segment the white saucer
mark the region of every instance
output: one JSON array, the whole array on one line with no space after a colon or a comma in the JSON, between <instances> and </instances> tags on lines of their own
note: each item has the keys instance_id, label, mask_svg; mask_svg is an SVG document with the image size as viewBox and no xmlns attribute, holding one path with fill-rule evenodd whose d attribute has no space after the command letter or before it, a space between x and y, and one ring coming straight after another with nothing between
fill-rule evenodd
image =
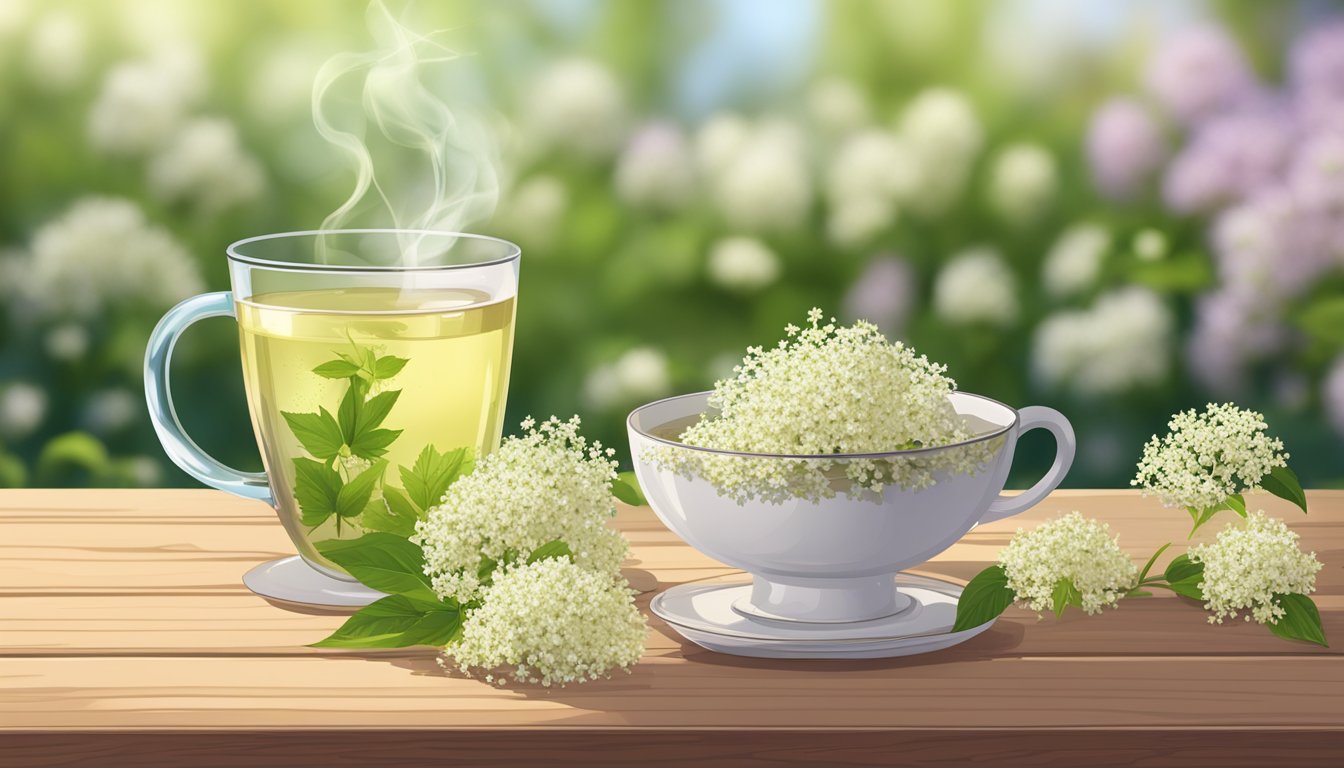
<instances>
[{"instance_id":1,"label":"white saucer","mask_svg":"<svg viewBox=\"0 0 1344 768\"><path fill-rule=\"evenodd\" d=\"M387 595L354 581L341 580L326 575L314 569L296 555L260 564L247 572L243 578L245 585L253 592L266 598L294 604L338 608L358 608L369 604Z\"/></svg>"},{"instance_id":2,"label":"white saucer","mask_svg":"<svg viewBox=\"0 0 1344 768\"><path fill-rule=\"evenodd\" d=\"M734 608L735 601L750 599L751 584L678 585L654 597L649 609L687 639L709 650L734 655L770 658L820 658L853 659L904 656L944 649L966 641L991 627L994 620L961 632L951 633L962 586L936 578L903 573L896 576L895 587L914 601L912 605L896 614L865 622L819 624L767 620L751 617Z\"/></svg>"}]
</instances>

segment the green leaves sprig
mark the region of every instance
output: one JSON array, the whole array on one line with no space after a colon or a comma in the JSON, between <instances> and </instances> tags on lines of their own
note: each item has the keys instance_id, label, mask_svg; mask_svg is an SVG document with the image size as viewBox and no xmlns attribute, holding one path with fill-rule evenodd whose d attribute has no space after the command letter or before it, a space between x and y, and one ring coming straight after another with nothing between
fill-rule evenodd
<instances>
[{"instance_id":1,"label":"green leaves sprig","mask_svg":"<svg viewBox=\"0 0 1344 768\"><path fill-rule=\"evenodd\" d=\"M1260 487L1273 495L1291 502L1307 514L1307 505L1305 493L1295 473L1286 466L1272 468L1270 473L1260 480ZM1243 494L1237 493L1230 495L1221 502L1206 508L1186 507L1193 524L1189 538L1201 527L1208 522L1220 511L1231 510L1243 518L1247 517L1246 501Z\"/></svg>"},{"instance_id":2,"label":"green leaves sprig","mask_svg":"<svg viewBox=\"0 0 1344 768\"><path fill-rule=\"evenodd\" d=\"M387 462L382 458L403 430L382 427L400 397L401 390L391 390L368 396L374 385L398 375L408 362L406 358L378 355L371 349L351 343L352 353L337 353L337 357L314 368L313 373L328 379L347 380L348 386L334 415L324 406L312 413L282 412L283 418L310 457L294 457L296 497L304 526L315 528L335 516L338 536L343 522L358 516L362 529L408 537L414 532L414 525L439 501L451 483L474 469L474 452L466 446L443 453L427 445L411 467L398 467L402 490L384 483ZM365 470L352 474L337 461L354 456L372 463Z\"/></svg>"},{"instance_id":3,"label":"green leaves sprig","mask_svg":"<svg viewBox=\"0 0 1344 768\"><path fill-rule=\"evenodd\" d=\"M327 540L316 545L321 554L339 565L364 584L389 595L357 611L330 636L311 645L315 647L359 648L395 648L422 645L444 647L460 637L465 616L481 605L478 600L461 605L457 600L439 598L433 591L431 581L425 573L425 561L421 547L393 533L374 532L352 540ZM531 563L550 558L573 558L570 549L563 541L556 540L544 544L523 558L517 552L508 552L499 560L483 557L477 572L483 584L489 584L493 573L503 565Z\"/></svg>"}]
</instances>

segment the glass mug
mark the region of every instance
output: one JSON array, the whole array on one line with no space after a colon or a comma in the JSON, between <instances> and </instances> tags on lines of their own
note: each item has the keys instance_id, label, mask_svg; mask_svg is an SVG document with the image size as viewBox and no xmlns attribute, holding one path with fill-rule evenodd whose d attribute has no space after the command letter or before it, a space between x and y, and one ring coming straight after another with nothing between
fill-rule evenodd
<instances>
[{"instance_id":1,"label":"glass mug","mask_svg":"<svg viewBox=\"0 0 1344 768\"><path fill-rule=\"evenodd\" d=\"M364 605L382 595L359 584L319 553L322 541L355 538L370 530L406 530L435 500L416 497L417 461L470 461L496 448L500 441L511 360L520 249L507 241L463 233L370 229L275 234L241 240L227 249L232 290L195 296L169 310L154 329L146 352L145 383L149 414L167 455L184 471L209 486L272 505L300 555L259 565L243 578L252 591L283 602L339 606ZM229 315L237 319L248 408L265 473L244 473L225 466L201 450L184 431L172 405L168 364L178 336L197 319Z\"/></svg>"}]
</instances>

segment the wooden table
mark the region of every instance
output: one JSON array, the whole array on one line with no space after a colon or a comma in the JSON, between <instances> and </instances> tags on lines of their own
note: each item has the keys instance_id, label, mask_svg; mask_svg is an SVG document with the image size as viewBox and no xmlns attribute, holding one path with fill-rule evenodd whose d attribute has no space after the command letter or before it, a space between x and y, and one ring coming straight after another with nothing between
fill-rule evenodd
<instances>
[{"instance_id":1,"label":"wooden table","mask_svg":"<svg viewBox=\"0 0 1344 768\"><path fill-rule=\"evenodd\" d=\"M1333 649L1283 641L1256 625L1208 626L1199 606L1168 596L1131 600L1097 618L1071 611L1061 622L1012 608L990 631L957 648L924 656L872 661L773 661L717 655L684 642L658 619L651 619L647 655L630 675L564 689L498 688L441 669L431 649L363 652L306 648L338 625L343 617L281 609L247 592L239 579L252 565L293 551L268 507L206 490L0 490L0 765L100 765L404 765L451 758L466 766L505 763L760 765L874 765L900 756L916 764L979 760L991 765L1342 765L1344 757L1344 492L1311 492L1309 517L1280 500L1257 494L1251 502L1287 519L1325 563L1316 597ZM1108 522L1137 559L1170 539L1182 550L1189 518L1128 491L1063 491L1020 518L979 528L921 570L966 580L993 559L1014 529L1074 508ZM623 508L617 522L633 543L632 576L658 588L689 581L743 577L685 546L644 508Z\"/></svg>"}]
</instances>

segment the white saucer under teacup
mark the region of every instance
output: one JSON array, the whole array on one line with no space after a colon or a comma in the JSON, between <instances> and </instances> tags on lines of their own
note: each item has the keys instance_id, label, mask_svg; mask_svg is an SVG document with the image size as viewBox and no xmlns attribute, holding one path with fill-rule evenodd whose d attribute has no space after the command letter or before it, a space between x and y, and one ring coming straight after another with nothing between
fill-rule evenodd
<instances>
[{"instance_id":1,"label":"white saucer under teacup","mask_svg":"<svg viewBox=\"0 0 1344 768\"><path fill-rule=\"evenodd\" d=\"M737 655L770 658L813 658L854 659L904 656L938 650L963 642L992 627L993 621L953 634L957 601L963 589L957 584L926 576L899 573L892 586L908 599L901 610L888 616L864 621L814 623L763 618L750 609L751 584L682 584L655 596L649 609L687 639L710 650Z\"/></svg>"},{"instance_id":2,"label":"white saucer under teacup","mask_svg":"<svg viewBox=\"0 0 1344 768\"><path fill-rule=\"evenodd\" d=\"M981 428L972 439L952 445L868 454L791 456L723 451L685 445L675 439L679 431L708 412L708 392L655 401L629 414L628 430L636 474L650 505L665 525L700 552L752 575L751 585L681 585L655 597L650 608L690 641L724 653L781 658L870 658L928 652L960 643L987 629L991 623L951 634L961 587L937 579L903 573L945 550L976 525L1016 515L1039 502L1060 483L1070 467L1075 449L1074 434L1065 416L1049 408L1031 407L1019 411L988 398L961 392L948 395L954 410ZM1041 481L1020 495L1002 495L1019 435L1033 428L1045 428L1056 437L1056 461ZM826 497L805 494L783 498L727 493L705 476L778 478L804 475L822 471L836 492ZM877 492L846 483L848 462L881 466L894 480Z\"/></svg>"}]
</instances>

